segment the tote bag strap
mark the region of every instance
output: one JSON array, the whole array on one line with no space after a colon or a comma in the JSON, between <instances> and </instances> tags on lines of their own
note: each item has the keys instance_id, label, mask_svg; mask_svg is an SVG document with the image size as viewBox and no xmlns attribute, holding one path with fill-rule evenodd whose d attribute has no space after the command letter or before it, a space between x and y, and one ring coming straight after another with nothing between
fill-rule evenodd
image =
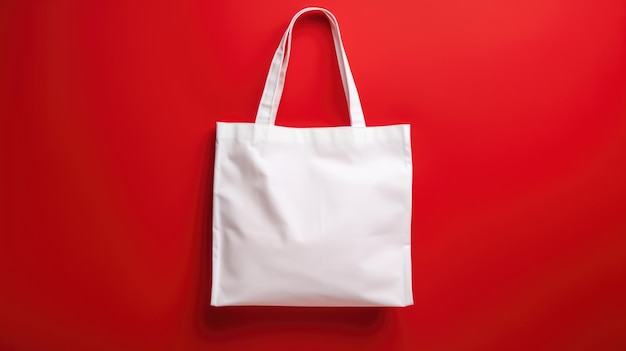
<instances>
[{"instance_id":1,"label":"tote bag strap","mask_svg":"<svg viewBox=\"0 0 626 351\"><path fill-rule=\"evenodd\" d=\"M340 33L338 23L334 15L326 9L317 7L309 7L301 10L295 14L283 36L273 58L265 84L260 104L256 115L255 124L274 125L278 108L284 85L286 73L290 56L292 35L294 25L298 18L302 15L309 12L322 12L328 19L331 27L337 59L343 84L345 94L349 107L350 118L352 127L365 127L365 121L359 97L353 77L342 42Z\"/></svg>"}]
</instances>

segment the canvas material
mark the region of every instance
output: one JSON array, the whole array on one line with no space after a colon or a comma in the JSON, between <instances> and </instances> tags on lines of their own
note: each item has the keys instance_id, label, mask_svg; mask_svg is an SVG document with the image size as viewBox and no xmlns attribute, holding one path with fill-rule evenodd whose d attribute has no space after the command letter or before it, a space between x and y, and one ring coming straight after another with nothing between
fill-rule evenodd
<instances>
[{"instance_id":1,"label":"canvas material","mask_svg":"<svg viewBox=\"0 0 626 351\"><path fill-rule=\"evenodd\" d=\"M211 301L212 306L247 305L299 306L407 306L413 303L411 283L411 231L412 163L409 124L366 127L357 91L342 43L336 19L327 9L306 8L296 14L285 32L271 65L255 123L217 123L213 209L213 277ZM317 10L327 16L331 25L351 120L351 127L295 128L276 126L275 121L289 56L292 28L299 15Z\"/></svg>"}]
</instances>

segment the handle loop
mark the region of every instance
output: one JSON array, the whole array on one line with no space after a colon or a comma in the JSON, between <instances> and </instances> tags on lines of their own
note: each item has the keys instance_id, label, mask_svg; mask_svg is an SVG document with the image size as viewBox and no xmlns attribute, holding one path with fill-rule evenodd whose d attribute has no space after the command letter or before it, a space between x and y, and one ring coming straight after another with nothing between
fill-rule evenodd
<instances>
[{"instance_id":1,"label":"handle loop","mask_svg":"<svg viewBox=\"0 0 626 351\"><path fill-rule=\"evenodd\" d=\"M286 73L290 56L293 27L298 18L305 13L314 12L322 12L328 19L331 27L336 54L346 98L348 103L351 123L351 127L365 127L365 122L361 104L354 80L341 39L338 23L335 17L329 10L318 7L307 7L295 14L283 36L273 58L265 84L260 104L256 116L255 123L269 125L274 125L278 108L284 85Z\"/></svg>"}]
</instances>

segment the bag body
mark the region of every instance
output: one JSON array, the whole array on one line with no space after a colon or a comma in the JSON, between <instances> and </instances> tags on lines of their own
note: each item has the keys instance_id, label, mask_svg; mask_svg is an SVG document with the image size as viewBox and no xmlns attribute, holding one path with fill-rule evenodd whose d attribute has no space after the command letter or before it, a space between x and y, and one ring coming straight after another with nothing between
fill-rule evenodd
<instances>
[{"instance_id":1,"label":"bag body","mask_svg":"<svg viewBox=\"0 0 626 351\"><path fill-rule=\"evenodd\" d=\"M298 306L406 306L413 304L411 276L411 231L412 163L409 124L366 127L357 91L342 43L336 19L329 11L321 8L306 8L296 14L285 32L271 65L255 123L217 123L213 208L213 274L211 306L249 305ZM285 78L294 23L303 13L320 11L329 19L350 112L351 127L295 128L275 126L275 118Z\"/></svg>"}]
</instances>

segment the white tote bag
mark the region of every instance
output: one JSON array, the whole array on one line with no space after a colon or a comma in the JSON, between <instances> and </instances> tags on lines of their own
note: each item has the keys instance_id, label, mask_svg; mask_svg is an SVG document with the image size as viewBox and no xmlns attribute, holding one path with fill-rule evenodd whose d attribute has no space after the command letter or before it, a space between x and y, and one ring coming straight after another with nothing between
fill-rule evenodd
<instances>
[{"instance_id":1,"label":"white tote bag","mask_svg":"<svg viewBox=\"0 0 626 351\"><path fill-rule=\"evenodd\" d=\"M255 123L217 123L216 152L213 203L213 272L211 306L243 305L306 306L405 306L413 304L411 276L411 229L412 163L409 124L366 127L358 94L342 43L337 21L327 9L306 7L293 17L275 53L267 79ZM349 110L351 127L293 128L274 125L277 109L282 92L290 51L293 26L298 17L309 11L319 11L326 15L330 23Z\"/></svg>"}]
</instances>

